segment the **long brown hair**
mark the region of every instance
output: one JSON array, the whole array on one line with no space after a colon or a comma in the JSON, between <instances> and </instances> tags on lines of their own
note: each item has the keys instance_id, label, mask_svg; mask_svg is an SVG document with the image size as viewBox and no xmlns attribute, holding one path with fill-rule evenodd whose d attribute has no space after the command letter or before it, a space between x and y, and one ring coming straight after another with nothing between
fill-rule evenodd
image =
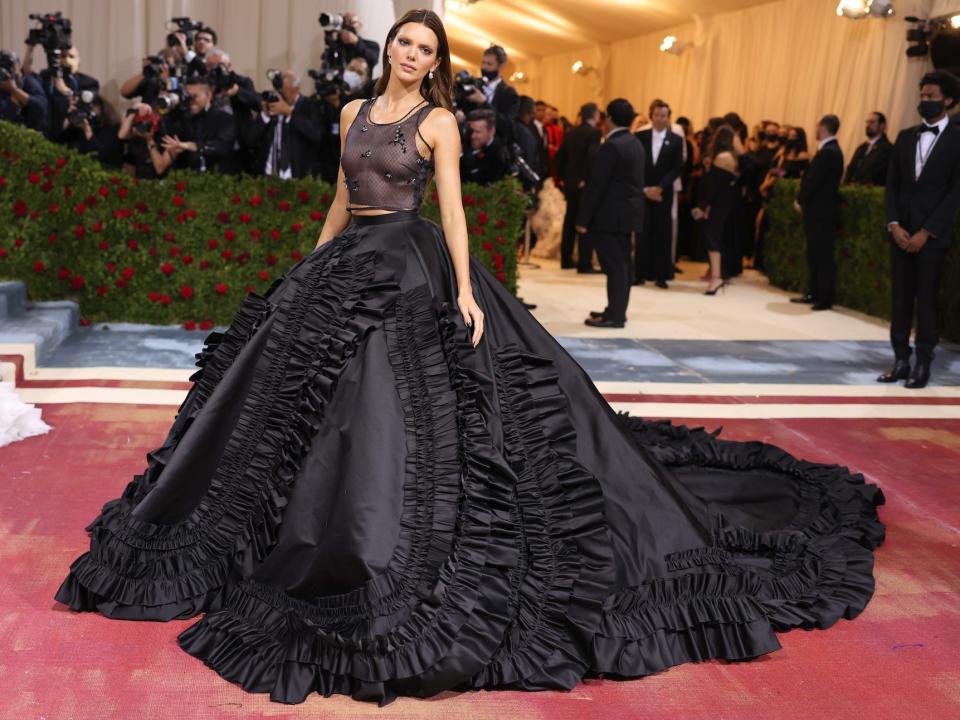
<instances>
[{"instance_id":1,"label":"long brown hair","mask_svg":"<svg viewBox=\"0 0 960 720\"><path fill-rule=\"evenodd\" d=\"M388 60L388 50L402 25L409 23L416 23L424 25L433 31L438 39L437 54L440 60L439 66L433 72L434 78L430 79L429 75L423 78L420 88L421 95L433 104L449 110L453 110L452 95L453 81L449 46L444 26L439 16L434 11L423 9L415 9L407 12L391 27L387 35L382 57L382 74L375 85L374 92L378 96L385 92L391 73L391 66Z\"/></svg>"}]
</instances>

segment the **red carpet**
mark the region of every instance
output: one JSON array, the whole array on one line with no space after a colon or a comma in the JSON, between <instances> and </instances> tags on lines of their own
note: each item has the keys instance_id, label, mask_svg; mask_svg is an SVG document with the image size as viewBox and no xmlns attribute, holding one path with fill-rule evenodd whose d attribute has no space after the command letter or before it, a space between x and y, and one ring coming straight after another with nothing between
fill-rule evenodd
<instances>
[{"instance_id":1,"label":"red carpet","mask_svg":"<svg viewBox=\"0 0 960 720\"><path fill-rule=\"evenodd\" d=\"M807 719L960 717L960 482L960 421L840 420L741 420L725 423L725 438L767 440L810 460L845 463L882 487L888 500L880 514L887 527L887 539L876 555L877 595L855 621L841 621L828 630L781 634L782 650L746 663L711 662L681 666L636 681L588 681L569 693L480 692L444 695L426 702L404 697L384 709L343 698L314 696L301 706L283 706L241 691L180 650L174 637L191 622L139 623L108 620L95 614L73 614L52 600L70 562L88 546L83 526L145 466L145 453L160 443L176 411L173 407L76 403L43 405L43 417L55 430L0 449L0 678L0 718L118 718L122 719L290 717L489 718L659 718Z\"/></svg>"}]
</instances>

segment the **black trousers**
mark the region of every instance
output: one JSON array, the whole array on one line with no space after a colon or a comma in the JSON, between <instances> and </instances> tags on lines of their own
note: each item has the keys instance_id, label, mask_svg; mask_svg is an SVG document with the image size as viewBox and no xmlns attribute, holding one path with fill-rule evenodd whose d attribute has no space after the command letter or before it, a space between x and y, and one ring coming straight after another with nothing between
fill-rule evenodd
<instances>
[{"instance_id":1,"label":"black trousers","mask_svg":"<svg viewBox=\"0 0 960 720\"><path fill-rule=\"evenodd\" d=\"M604 311L606 319L616 322L625 322L631 284L630 233L594 233L591 238L603 271L607 277L607 306Z\"/></svg>"},{"instance_id":2,"label":"black trousers","mask_svg":"<svg viewBox=\"0 0 960 720\"><path fill-rule=\"evenodd\" d=\"M938 340L938 328L937 307L943 266L947 250L924 247L919 253L908 253L891 241L891 278L892 284L891 342L897 360L907 360L911 355L910 338L915 308L916 312L916 350L918 360L928 362L932 361Z\"/></svg>"},{"instance_id":3,"label":"black trousers","mask_svg":"<svg viewBox=\"0 0 960 720\"><path fill-rule=\"evenodd\" d=\"M659 202L645 200L644 231L636 233L635 276L636 280L673 280L672 233L672 217L671 213L673 192L663 192L663 200Z\"/></svg>"},{"instance_id":4,"label":"black trousers","mask_svg":"<svg viewBox=\"0 0 960 720\"><path fill-rule=\"evenodd\" d=\"M593 247L589 235L576 233L576 219L582 194L582 188L564 189L566 204L566 210L563 223L561 242L561 266L567 266L573 264L573 245L577 242L578 252L577 268L581 270L588 270L592 268Z\"/></svg>"},{"instance_id":5,"label":"black trousers","mask_svg":"<svg viewBox=\"0 0 960 720\"><path fill-rule=\"evenodd\" d=\"M836 214L831 212L813 213L807 211L804 215L804 223L806 239L806 252L811 294L815 303L820 304L832 305L835 297L835 285L836 267L834 253L836 233Z\"/></svg>"}]
</instances>

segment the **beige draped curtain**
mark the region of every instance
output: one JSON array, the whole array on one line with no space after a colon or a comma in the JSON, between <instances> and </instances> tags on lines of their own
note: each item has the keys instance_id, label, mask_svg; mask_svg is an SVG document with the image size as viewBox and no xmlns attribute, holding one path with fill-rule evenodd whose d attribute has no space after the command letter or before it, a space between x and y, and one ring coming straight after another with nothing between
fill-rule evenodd
<instances>
[{"instance_id":1,"label":"beige draped curtain","mask_svg":"<svg viewBox=\"0 0 960 720\"><path fill-rule=\"evenodd\" d=\"M888 20L868 19L854 21L836 17L837 0L779 0L747 9L702 18L699 23L691 23L628 40L541 59L528 73L532 80L519 91L553 102L572 120L580 104L623 96L644 112L651 98L667 99L678 115L688 115L699 128L710 117L736 110L749 125L768 118L804 127L810 133L821 115L835 112L841 119L840 142L848 158L862 138L865 114L876 109L887 114L892 132L920 121L916 113L918 79L931 67L928 59L908 59L905 55L906 14L929 17L935 3L930 0L896 0L897 17ZM659 51L664 36L672 35L691 46L679 56ZM578 76L571 72L571 64L578 59L594 70ZM948 13L957 0L938 0L938 12Z\"/></svg>"}]
</instances>

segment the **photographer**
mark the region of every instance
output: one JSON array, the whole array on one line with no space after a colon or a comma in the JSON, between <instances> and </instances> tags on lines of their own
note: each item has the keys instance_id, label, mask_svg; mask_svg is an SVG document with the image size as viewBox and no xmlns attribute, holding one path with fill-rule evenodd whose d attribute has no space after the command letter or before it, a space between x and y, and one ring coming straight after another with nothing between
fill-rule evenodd
<instances>
[{"instance_id":1,"label":"photographer","mask_svg":"<svg viewBox=\"0 0 960 720\"><path fill-rule=\"evenodd\" d=\"M369 66L365 58L357 57L348 63L343 73L343 82L349 89L344 101L343 105L355 99L367 99L373 96L374 83L370 76Z\"/></svg>"},{"instance_id":2,"label":"photographer","mask_svg":"<svg viewBox=\"0 0 960 720\"><path fill-rule=\"evenodd\" d=\"M492 108L496 114L496 131L505 142L512 141L514 134L514 123L519 111L519 96L515 89L507 84L501 75L501 71L508 60L507 52L499 45L493 45L484 52L480 66L484 84L465 96L462 110L468 114L472 110L483 107Z\"/></svg>"},{"instance_id":3,"label":"photographer","mask_svg":"<svg viewBox=\"0 0 960 720\"><path fill-rule=\"evenodd\" d=\"M177 50L181 58L180 62L186 66L184 74L188 77L198 74L206 74L206 54L219 43L217 34L210 26L203 26L201 22L194 23L188 18L183 17L171 19L180 29L168 35L167 41L169 46Z\"/></svg>"},{"instance_id":4,"label":"photographer","mask_svg":"<svg viewBox=\"0 0 960 720\"><path fill-rule=\"evenodd\" d=\"M17 53L3 49L0 53L0 119L45 133L49 125L48 101L39 81L34 75L25 75L22 71L22 66Z\"/></svg>"},{"instance_id":5,"label":"photographer","mask_svg":"<svg viewBox=\"0 0 960 720\"><path fill-rule=\"evenodd\" d=\"M244 140L249 134L249 129L260 109L261 99L251 78L233 72L229 55L222 48L212 47L206 53L205 60L208 78L213 86L214 94L213 108L230 114L233 118L236 141L233 156L239 166L221 171L233 173L241 170L252 171L252 150Z\"/></svg>"},{"instance_id":6,"label":"photographer","mask_svg":"<svg viewBox=\"0 0 960 720\"><path fill-rule=\"evenodd\" d=\"M487 184L500 180L507 175L511 164L511 159L507 150L496 136L496 113L490 108L480 108L471 111L467 116L467 124L469 126L471 150L461 155L460 170L463 181Z\"/></svg>"},{"instance_id":7,"label":"photographer","mask_svg":"<svg viewBox=\"0 0 960 720\"><path fill-rule=\"evenodd\" d=\"M252 125L248 142L254 153L256 171L265 175L278 177L282 179L301 178L313 173L318 163L318 148L323 138L323 127L318 116L318 104L300 93L300 77L288 70L272 77L275 90L265 92L263 96L263 108L258 119Z\"/></svg>"},{"instance_id":8,"label":"photographer","mask_svg":"<svg viewBox=\"0 0 960 720\"><path fill-rule=\"evenodd\" d=\"M170 167L177 169L187 168L200 172L217 171L225 173L232 173L238 171L238 159L234 151L236 137L233 119L228 113L212 108L213 90L209 80L203 76L193 76L185 84L190 103L186 112L179 110L165 117L158 130L159 142L147 142L157 174L164 175Z\"/></svg>"},{"instance_id":9,"label":"photographer","mask_svg":"<svg viewBox=\"0 0 960 720\"><path fill-rule=\"evenodd\" d=\"M315 81L316 87L316 94L311 99L314 104L322 134L317 151L317 164L313 174L317 174L325 182L336 183L338 178L340 155L340 129L339 125L341 108L344 104L341 86L334 83Z\"/></svg>"},{"instance_id":10,"label":"photographer","mask_svg":"<svg viewBox=\"0 0 960 720\"><path fill-rule=\"evenodd\" d=\"M170 78L174 77L181 58L180 53L173 48L166 47L155 55L144 58L142 71L128 79L121 86L120 95L126 99L140 98L141 102L149 104L154 102L162 91L168 88Z\"/></svg>"},{"instance_id":11,"label":"photographer","mask_svg":"<svg viewBox=\"0 0 960 720\"><path fill-rule=\"evenodd\" d=\"M61 136L61 142L83 154L94 154L100 162L107 166L117 168L121 167L123 160L122 147L118 137L118 125L115 112L99 95L86 97L89 91L83 91L81 104L70 112L67 119L67 126Z\"/></svg>"},{"instance_id":12,"label":"photographer","mask_svg":"<svg viewBox=\"0 0 960 720\"><path fill-rule=\"evenodd\" d=\"M354 12L343 13L343 24L339 34L339 40L343 46L345 62L348 64L356 58L363 58L367 63L369 74L374 69L379 61L380 47L378 43L361 37L362 23L358 14Z\"/></svg>"},{"instance_id":13,"label":"photographer","mask_svg":"<svg viewBox=\"0 0 960 720\"><path fill-rule=\"evenodd\" d=\"M141 102L128 109L118 131L118 138L124 145L124 162L132 167L134 176L139 179L157 179L163 174L157 170L161 154L156 147L155 139L161 119L151 104Z\"/></svg>"},{"instance_id":14,"label":"photographer","mask_svg":"<svg viewBox=\"0 0 960 720\"><path fill-rule=\"evenodd\" d=\"M79 71L80 57L76 46L70 46L59 53L59 66L45 68L40 74L41 84L48 99L50 122L47 132L48 139L58 142L62 141L61 135L69 125L67 118L70 113L76 109L81 93L88 91L95 97L99 92L100 84L96 79ZM28 45L27 54L31 64L34 45Z\"/></svg>"}]
</instances>

